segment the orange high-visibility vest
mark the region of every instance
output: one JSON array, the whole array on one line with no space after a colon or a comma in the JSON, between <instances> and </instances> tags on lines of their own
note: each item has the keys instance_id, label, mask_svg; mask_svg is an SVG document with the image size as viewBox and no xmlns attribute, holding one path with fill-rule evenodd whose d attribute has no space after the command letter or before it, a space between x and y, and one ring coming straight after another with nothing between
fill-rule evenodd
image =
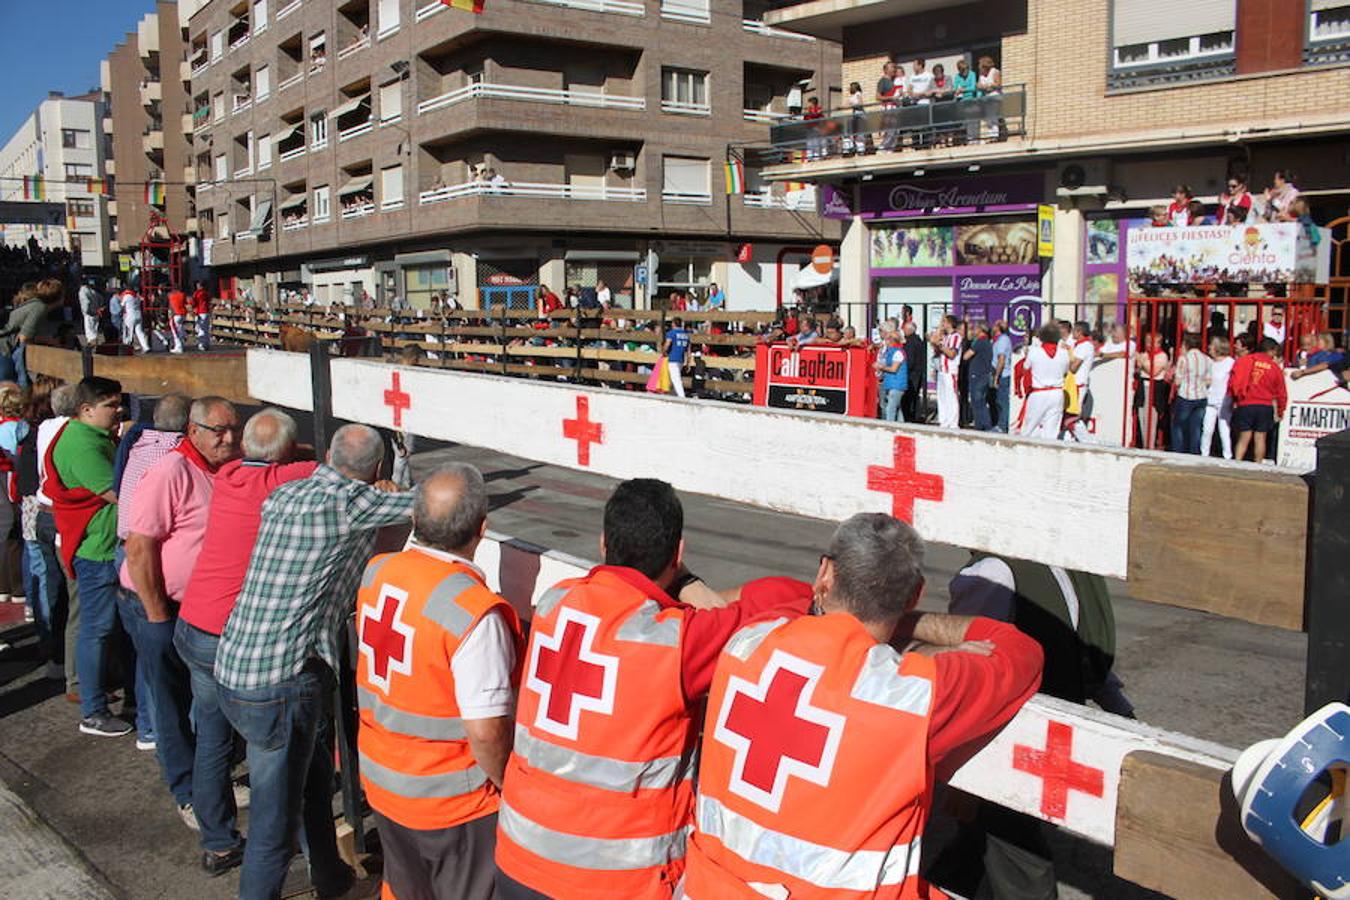
<instances>
[{"instance_id":1,"label":"orange high-visibility vest","mask_svg":"<svg viewBox=\"0 0 1350 900\"><path fill-rule=\"evenodd\" d=\"M681 680L682 609L666 609L615 573L601 569L583 578L564 581L544 594L537 605L522 677L513 753L508 761L498 822L497 864L512 879L554 898L669 898L682 872L693 801L692 779L696 730L683 695Z\"/></svg>"},{"instance_id":2,"label":"orange high-visibility vest","mask_svg":"<svg viewBox=\"0 0 1350 900\"><path fill-rule=\"evenodd\" d=\"M522 643L518 617L509 603L488 589L474 567L414 548L395 554L378 556L367 566L358 595L357 622L359 653L356 679L360 720L358 743L361 781L372 808L405 827L425 830L451 827L497 811L499 793L472 756L456 699L450 662L461 642L484 616L495 609Z\"/></svg>"},{"instance_id":3,"label":"orange high-visibility vest","mask_svg":"<svg viewBox=\"0 0 1350 900\"><path fill-rule=\"evenodd\" d=\"M929 657L901 653L875 641L851 615L835 613L795 620L776 619L745 627L728 643L719 659L710 694L701 752L694 832L689 845L686 894L692 900L780 896L794 898L921 898L945 896L919 879L920 843L930 801L932 770L927 752L927 736L935 686L935 662Z\"/></svg>"}]
</instances>

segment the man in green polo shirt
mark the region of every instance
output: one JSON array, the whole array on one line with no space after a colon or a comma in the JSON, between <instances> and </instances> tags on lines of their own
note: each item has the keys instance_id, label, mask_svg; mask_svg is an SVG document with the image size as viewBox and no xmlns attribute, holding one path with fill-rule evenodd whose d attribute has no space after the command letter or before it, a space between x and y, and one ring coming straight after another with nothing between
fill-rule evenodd
<instances>
[{"instance_id":1,"label":"man in green polo shirt","mask_svg":"<svg viewBox=\"0 0 1350 900\"><path fill-rule=\"evenodd\" d=\"M117 497L112 487L116 429L122 412L121 384L114 380L93 376L83 379L76 387L77 414L60 431L50 452L56 479L48 478L46 490L53 500L53 510L65 557L80 591L81 613L76 655L80 683L81 733L102 736L120 736L130 732L133 726L109 713L103 666L117 614L118 577L115 562L117 543Z\"/></svg>"}]
</instances>

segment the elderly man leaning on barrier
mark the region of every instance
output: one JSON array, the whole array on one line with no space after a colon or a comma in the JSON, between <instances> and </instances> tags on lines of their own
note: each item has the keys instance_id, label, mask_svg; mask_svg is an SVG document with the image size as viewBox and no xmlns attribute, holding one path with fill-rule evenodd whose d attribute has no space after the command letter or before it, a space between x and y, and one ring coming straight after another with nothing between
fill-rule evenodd
<instances>
[{"instance_id":1,"label":"elderly man leaning on barrier","mask_svg":"<svg viewBox=\"0 0 1350 900\"><path fill-rule=\"evenodd\" d=\"M1006 724L1037 689L1042 665L1041 649L1012 626L987 619L913 612L923 589L923 543L908 524L883 514L857 514L838 527L816 575L814 616L766 621L741 630L721 652L710 693L700 762L695 831L690 842L685 894L695 900L738 897L927 897L929 889L919 874L920 842L929 811L935 769L956 749Z\"/></svg>"},{"instance_id":2,"label":"elderly man leaning on barrier","mask_svg":"<svg viewBox=\"0 0 1350 900\"><path fill-rule=\"evenodd\" d=\"M648 900L671 897L684 869L685 842L692 813L694 758L699 715L718 652L738 629L761 616L801 616L810 605L809 585L778 578L752 581L717 601L732 600L719 608L695 608L688 602L696 592L709 607L711 591L683 568L683 509L671 485L651 478L620 483L606 504L601 549L605 563L582 577L561 582L539 598L522 675L514 748L508 763L499 812L497 894L505 898L618 898Z\"/></svg>"},{"instance_id":3,"label":"elderly man leaning on barrier","mask_svg":"<svg viewBox=\"0 0 1350 900\"><path fill-rule=\"evenodd\" d=\"M469 464L449 464L418 485L413 515L413 543L400 553L376 557L367 567L358 601L359 658L356 677L360 717L360 776L380 834L384 857L383 881L390 896L447 900L489 900L493 896L498 799L511 744L522 631L514 608L487 587L485 575L471 561L487 527L488 495L481 473Z\"/></svg>"},{"instance_id":4,"label":"elderly man leaning on barrier","mask_svg":"<svg viewBox=\"0 0 1350 900\"><path fill-rule=\"evenodd\" d=\"M340 427L333 437L326 462L311 477L277 487L263 504L261 524L245 581L219 641L214 671L225 716L246 740L251 789L250 824L240 884L240 900L273 900L280 894L303 820L311 877L320 898L339 897L354 884L354 873L338 856L331 804L333 781L333 693L339 664L338 640L380 527L406 522L412 511L413 495L395 492L391 482L375 483L385 448L378 432L363 424Z\"/></svg>"}]
</instances>

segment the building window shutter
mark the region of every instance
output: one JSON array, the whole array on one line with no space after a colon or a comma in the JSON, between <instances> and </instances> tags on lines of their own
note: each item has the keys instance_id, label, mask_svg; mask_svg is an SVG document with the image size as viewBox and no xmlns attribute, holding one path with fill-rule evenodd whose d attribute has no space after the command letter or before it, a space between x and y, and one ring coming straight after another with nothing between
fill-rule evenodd
<instances>
[{"instance_id":1,"label":"building window shutter","mask_svg":"<svg viewBox=\"0 0 1350 900\"><path fill-rule=\"evenodd\" d=\"M388 121L399 117L402 113L401 105L402 97L402 81L394 81L380 87L379 95L380 117L382 121Z\"/></svg>"},{"instance_id":2,"label":"building window shutter","mask_svg":"<svg viewBox=\"0 0 1350 900\"><path fill-rule=\"evenodd\" d=\"M1113 0L1112 17L1112 42L1115 47L1121 47L1216 33L1233 31L1236 26L1236 0L1190 0L1180 5L1171 0Z\"/></svg>"},{"instance_id":3,"label":"building window shutter","mask_svg":"<svg viewBox=\"0 0 1350 900\"><path fill-rule=\"evenodd\" d=\"M709 193L708 180L708 159L668 156L664 158L663 192L668 193L702 195Z\"/></svg>"}]
</instances>

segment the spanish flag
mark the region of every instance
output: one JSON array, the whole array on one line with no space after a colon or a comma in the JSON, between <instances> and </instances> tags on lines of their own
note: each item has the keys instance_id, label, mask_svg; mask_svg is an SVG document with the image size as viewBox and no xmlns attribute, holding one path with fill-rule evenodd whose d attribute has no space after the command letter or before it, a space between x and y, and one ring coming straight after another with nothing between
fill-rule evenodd
<instances>
[{"instance_id":1,"label":"spanish flag","mask_svg":"<svg viewBox=\"0 0 1350 900\"><path fill-rule=\"evenodd\" d=\"M784 183L784 189L785 193L790 193L796 191L806 190L811 184L804 182L789 181Z\"/></svg>"},{"instance_id":2,"label":"spanish flag","mask_svg":"<svg viewBox=\"0 0 1350 900\"><path fill-rule=\"evenodd\" d=\"M156 206L164 206L165 202L165 187L162 183L154 182L147 182L145 186L145 201L147 205Z\"/></svg>"},{"instance_id":3,"label":"spanish flag","mask_svg":"<svg viewBox=\"0 0 1350 900\"><path fill-rule=\"evenodd\" d=\"M23 176L23 200L36 200L41 201L46 199L45 177L40 176Z\"/></svg>"},{"instance_id":4,"label":"spanish flag","mask_svg":"<svg viewBox=\"0 0 1350 900\"><path fill-rule=\"evenodd\" d=\"M111 193L111 179L99 178L88 178L86 184L86 189L89 194L94 195L107 195Z\"/></svg>"},{"instance_id":5,"label":"spanish flag","mask_svg":"<svg viewBox=\"0 0 1350 900\"><path fill-rule=\"evenodd\" d=\"M745 190L745 184L744 163L739 160L728 160L725 165L726 195L744 194Z\"/></svg>"},{"instance_id":6,"label":"spanish flag","mask_svg":"<svg viewBox=\"0 0 1350 900\"><path fill-rule=\"evenodd\" d=\"M450 7L467 11L477 14L482 14L484 6L484 0L441 0L445 5Z\"/></svg>"}]
</instances>

